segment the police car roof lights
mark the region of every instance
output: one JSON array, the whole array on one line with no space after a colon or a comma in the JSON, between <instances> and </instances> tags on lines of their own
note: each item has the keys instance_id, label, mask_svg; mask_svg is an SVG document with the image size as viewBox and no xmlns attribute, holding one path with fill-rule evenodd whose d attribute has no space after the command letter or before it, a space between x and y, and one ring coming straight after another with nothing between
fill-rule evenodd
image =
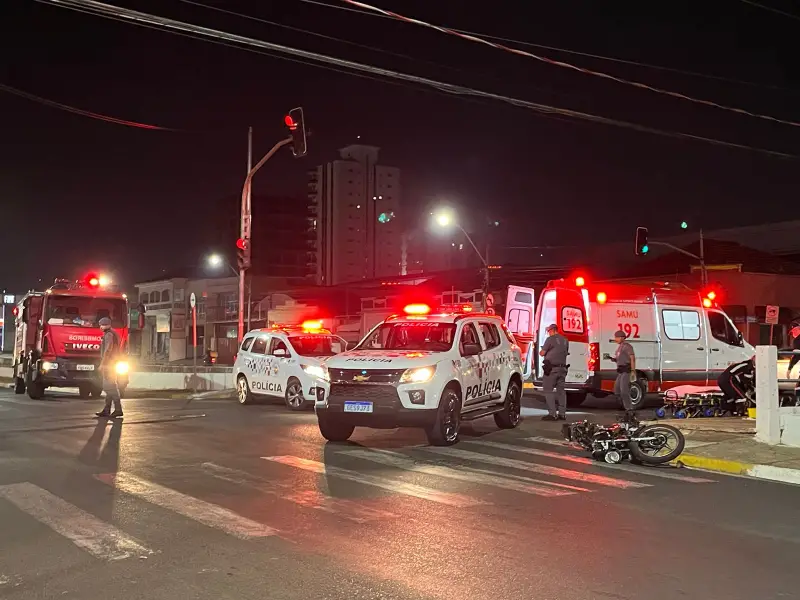
<instances>
[{"instance_id":1,"label":"police car roof lights","mask_svg":"<svg viewBox=\"0 0 800 600\"><path fill-rule=\"evenodd\" d=\"M457 314L472 313L474 309L471 304L463 303L465 304L449 304L443 305L439 308L439 312L443 314L453 313Z\"/></svg>"},{"instance_id":2,"label":"police car roof lights","mask_svg":"<svg viewBox=\"0 0 800 600\"><path fill-rule=\"evenodd\" d=\"M319 331L323 329L323 324L321 320L306 320L301 324L301 328L305 331Z\"/></svg>"},{"instance_id":3,"label":"police car roof lights","mask_svg":"<svg viewBox=\"0 0 800 600\"><path fill-rule=\"evenodd\" d=\"M431 310L429 305L421 303L412 303L414 304L409 304L404 307L404 314L409 315L420 316L429 314Z\"/></svg>"}]
</instances>

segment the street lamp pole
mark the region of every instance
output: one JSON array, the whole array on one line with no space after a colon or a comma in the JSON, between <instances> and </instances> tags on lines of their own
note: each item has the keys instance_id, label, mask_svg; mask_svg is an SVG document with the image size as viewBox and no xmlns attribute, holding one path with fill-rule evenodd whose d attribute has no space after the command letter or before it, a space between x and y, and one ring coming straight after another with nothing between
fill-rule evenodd
<instances>
[{"instance_id":1,"label":"street lamp pole","mask_svg":"<svg viewBox=\"0 0 800 600\"><path fill-rule=\"evenodd\" d=\"M241 237L249 250L252 233L250 194L253 176L280 148L293 142L293 137L288 137L275 144L269 152L263 157L259 161L256 165L249 170L243 186L242 197L241 226ZM239 275L238 325L238 341L240 344L244 336L244 315L245 293L245 276L248 266L240 264Z\"/></svg>"},{"instance_id":2,"label":"street lamp pole","mask_svg":"<svg viewBox=\"0 0 800 600\"><path fill-rule=\"evenodd\" d=\"M485 313L487 309L487 300L489 292L489 276L488 253L488 245L487 248L487 257L485 258L464 228L457 222L455 224L464 235L478 256L483 266L483 309Z\"/></svg>"}]
</instances>

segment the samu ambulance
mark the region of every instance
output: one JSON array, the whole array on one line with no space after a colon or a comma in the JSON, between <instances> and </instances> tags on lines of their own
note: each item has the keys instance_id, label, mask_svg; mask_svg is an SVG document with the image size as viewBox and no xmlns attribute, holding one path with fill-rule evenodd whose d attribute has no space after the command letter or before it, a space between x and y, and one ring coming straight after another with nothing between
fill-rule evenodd
<instances>
[{"instance_id":1,"label":"samu ambulance","mask_svg":"<svg viewBox=\"0 0 800 600\"><path fill-rule=\"evenodd\" d=\"M624 283L587 283L583 276L571 280L550 281L541 293L533 313L534 289L510 287L506 315L512 332L534 336L535 344L531 344L526 359L526 372L531 374L535 388L541 389L542 368L537 351L546 340L546 326L554 322L570 343L566 384L569 406L580 406L588 394L603 396L613 393L617 365L611 360L617 348L613 333L623 330L635 350L637 381L630 387L634 407L642 406L646 393L658 392L682 385L714 386L720 374L730 365L751 358L756 352L743 338L730 319L715 301L717 295L712 291L704 295L685 286L665 283L642 284Z\"/></svg>"},{"instance_id":2,"label":"samu ambulance","mask_svg":"<svg viewBox=\"0 0 800 600\"><path fill-rule=\"evenodd\" d=\"M330 384L329 395L318 397L315 407L321 435L330 441L346 441L357 426L376 428L415 427L424 429L431 444L445 446L457 443L462 422L492 415L499 428L514 428L519 424L522 377L521 351L499 316L473 313L471 305L441 307L434 315L424 303L407 305L403 315L390 316L373 328L354 349L331 358L325 365Z\"/></svg>"},{"instance_id":3,"label":"samu ambulance","mask_svg":"<svg viewBox=\"0 0 800 600\"><path fill-rule=\"evenodd\" d=\"M238 400L242 404L251 404L260 397L282 398L290 410L297 411L312 407L319 390L327 394L328 385L323 364L333 356L345 350L347 345L343 339L322 328L321 321L307 321L299 326L289 327L277 326L267 329L257 329L247 333L242 342L234 364Z\"/></svg>"}]
</instances>

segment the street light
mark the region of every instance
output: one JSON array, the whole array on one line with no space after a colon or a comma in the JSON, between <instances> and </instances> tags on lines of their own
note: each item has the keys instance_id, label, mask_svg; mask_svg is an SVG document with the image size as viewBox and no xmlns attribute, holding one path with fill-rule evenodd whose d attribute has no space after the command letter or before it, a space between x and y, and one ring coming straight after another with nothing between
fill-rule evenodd
<instances>
[{"instance_id":1,"label":"street light","mask_svg":"<svg viewBox=\"0 0 800 600\"><path fill-rule=\"evenodd\" d=\"M207 257L207 262L209 266L216 269L223 265L224 258L218 254L212 254Z\"/></svg>"}]
</instances>

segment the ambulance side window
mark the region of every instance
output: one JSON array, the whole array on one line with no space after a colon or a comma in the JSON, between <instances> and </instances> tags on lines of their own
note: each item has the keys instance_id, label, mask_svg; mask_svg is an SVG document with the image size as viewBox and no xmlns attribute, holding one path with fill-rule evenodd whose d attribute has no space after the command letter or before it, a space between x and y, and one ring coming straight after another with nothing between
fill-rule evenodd
<instances>
[{"instance_id":1,"label":"ambulance side window","mask_svg":"<svg viewBox=\"0 0 800 600\"><path fill-rule=\"evenodd\" d=\"M665 334L670 340L691 341L695 341L700 339L700 317L698 311L686 310L676 310L664 309L662 313Z\"/></svg>"},{"instance_id":2,"label":"ambulance side window","mask_svg":"<svg viewBox=\"0 0 800 600\"><path fill-rule=\"evenodd\" d=\"M722 312L710 311L708 313L710 332L714 338L726 344L733 346L740 346L739 332Z\"/></svg>"},{"instance_id":3,"label":"ambulance side window","mask_svg":"<svg viewBox=\"0 0 800 600\"><path fill-rule=\"evenodd\" d=\"M250 352L256 354L265 354L266 349L267 345L267 336L261 336L256 338L252 345Z\"/></svg>"},{"instance_id":4,"label":"ambulance side window","mask_svg":"<svg viewBox=\"0 0 800 600\"><path fill-rule=\"evenodd\" d=\"M253 340L256 338L252 337L248 337L243 340L241 347L241 351L248 351L253 342Z\"/></svg>"}]
</instances>

